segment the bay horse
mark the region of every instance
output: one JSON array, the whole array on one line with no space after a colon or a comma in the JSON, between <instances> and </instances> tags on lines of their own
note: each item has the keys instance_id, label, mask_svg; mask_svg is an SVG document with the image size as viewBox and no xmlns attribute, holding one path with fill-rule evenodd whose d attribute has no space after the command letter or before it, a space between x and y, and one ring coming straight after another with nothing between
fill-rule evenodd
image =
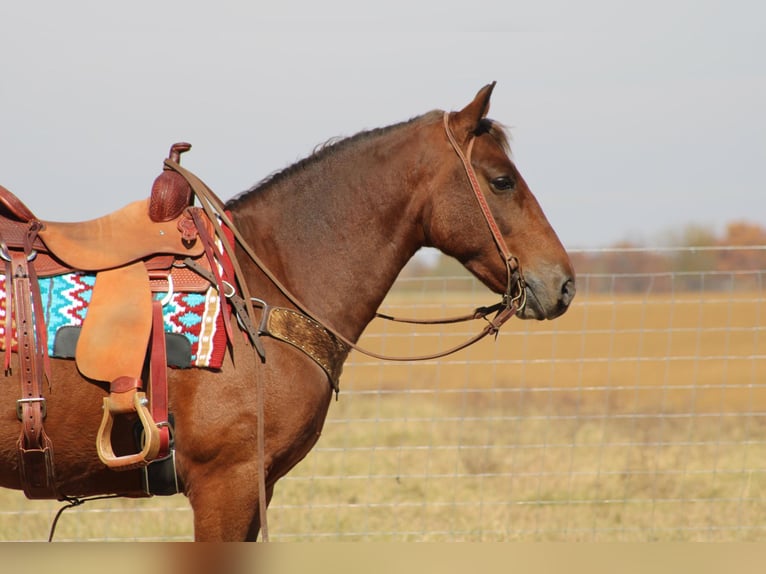
<instances>
[{"instance_id":1,"label":"bay horse","mask_svg":"<svg viewBox=\"0 0 766 574\"><path fill-rule=\"evenodd\" d=\"M508 293L510 273L523 272L523 283L517 283L524 303L511 309L521 319L553 319L566 311L575 293L574 272L566 251L509 156L508 139L501 125L487 118L493 83L482 88L471 102L457 112L432 111L402 123L365 132L330 144L225 203L249 249L259 254L265 267L320 320L351 342L357 341L407 261L423 246L431 246L458 260L493 292ZM271 501L276 483L307 455L320 436L333 392L325 371L296 347L266 336L261 339L266 359L262 364L244 337L236 338L221 370L173 369L169 372L169 406L175 418L175 449L178 481L193 510L196 541L240 541L257 539L261 524L259 500ZM54 445L57 490L74 498L112 493L137 497L141 470L114 472L100 462L94 447L105 389L83 379L72 360L52 359L52 389L45 389L47 404L46 430ZM14 410L18 387L9 380L0 387L0 487L21 489L16 448L20 428ZM236 252L251 294L271 305L296 306L238 244ZM257 455L256 377L263 390L264 457L259 461ZM512 255L513 270L499 248L499 239ZM491 214L492 226L483 215L485 208ZM474 177L478 198L470 189Z\"/></svg>"}]
</instances>

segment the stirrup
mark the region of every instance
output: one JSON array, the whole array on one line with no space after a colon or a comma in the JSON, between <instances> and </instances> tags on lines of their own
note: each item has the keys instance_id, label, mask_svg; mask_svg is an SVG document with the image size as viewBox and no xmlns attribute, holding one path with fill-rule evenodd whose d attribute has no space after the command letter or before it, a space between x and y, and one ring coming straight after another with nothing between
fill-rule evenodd
<instances>
[{"instance_id":1,"label":"stirrup","mask_svg":"<svg viewBox=\"0 0 766 574\"><path fill-rule=\"evenodd\" d=\"M144 431L144 446L140 452L122 456L115 455L111 442L111 435L115 414L124 414L125 410L120 408L110 397L105 397L103 401L103 408L104 412L97 438L97 451L101 462L111 469L120 471L140 468L145 466L157 458L161 447L160 431L149 410L145 392L135 392L133 399L133 408L138 415Z\"/></svg>"}]
</instances>

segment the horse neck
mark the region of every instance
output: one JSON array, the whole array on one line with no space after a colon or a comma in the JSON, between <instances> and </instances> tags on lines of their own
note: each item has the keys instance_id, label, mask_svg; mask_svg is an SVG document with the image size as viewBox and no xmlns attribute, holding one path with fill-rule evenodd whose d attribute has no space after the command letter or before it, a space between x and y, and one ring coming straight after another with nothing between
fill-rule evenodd
<instances>
[{"instance_id":1,"label":"horse neck","mask_svg":"<svg viewBox=\"0 0 766 574\"><path fill-rule=\"evenodd\" d=\"M412 174L428 169L429 162L422 162L423 152L417 150L406 125L360 139L332 146L247 194L243 200L234 203L232 210L248 242L254 247L269 269L301 302L307 311L355 341L370 321L404 265L423 243L421 194L415 181L424 181ZM261 297L264 290L279 299L280 295L261 277L251 288L252 296Z\"/></svg>"}]
</instances>

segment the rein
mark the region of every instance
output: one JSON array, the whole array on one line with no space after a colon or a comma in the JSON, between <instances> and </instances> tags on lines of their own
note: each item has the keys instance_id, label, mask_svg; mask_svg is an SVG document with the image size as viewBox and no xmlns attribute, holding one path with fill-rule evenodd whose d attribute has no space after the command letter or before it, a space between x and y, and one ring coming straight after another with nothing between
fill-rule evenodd
<instances>
[{"instance_id":1,"label":"rein","mask_svg":"<svg viewBox=\"0 0 766 574\"><path fill-rule=\"evenodd\" d=\"M382 355L361 347L340 333L326 322L316 317L267 267L242 235L226 213L224 204L203 181L171 159L165 159L165 165L185 177L200 200L204 210L216 228L216 232L220 231L215 215L230 229L239 245L279 291L301 312L319 324L346 346L370 357L390 361L417 361L441 358L461 350L477 342L490 334L497 335L501 326L525 306L526 302L525 284L518 260L509 250L487 203L470 160L475 136L469 141L467 154L461 150L449 126L449 113L445 111L443 123L447 138L460 159L476 199L506 267L507 275L506 290L500 302L492 306L476 308L473 313L456 317L432 320L398 318L376 312L376 317L388 320L413 324L449 324L485 318L488 324L476 335L464 342L447 350L425 355L407 357ZM244 281L240 280L240 286L243 290L245 317L240 317L251 338L257 340L253 304ZM235 276L242 277L233 248L223 241L227 253L235 266ZM261 345L254 342L263 361L264 357ZM491 313L497 313L493 318L488 318Z\"/></svg>"},{"instance_id":2,"label":"rein","mask_svg":"<svg viewBox=\"0 0 766 574\"><path fill-rule=\"evenodd\" d=\"M479 206L506 267L507 275L506 290L501 301L493 306L477 308L472 314L442 319L422 319L400 318L376 312L376 317L395 322L432 325L437 324L450 324L485 318L490 324L473 338L451 349L432 355L404 359L384 357L388 360L425 360L443 357L468 347L490 333L497 335L501 326L511 317L524 308L526 301L525 283L518 260L509 250L487 203L471 163L471 158L475 136L469 142L466 155L460 148L449 125L449 112L443 112L443 125L448 139L461 162ZM493 312L497 312L496 316L491 320L486 317ZM376 358L385 358L373 354Z\"/></svg>"},{"instance_id":3,"label":"rein","mask_svg":"<svg viewBox=\"0 0 766 574\"><path fill-rule=\"evenodd\" d=\"M219 237L224 237L218 218L229 228L238 244L280 292L302 313L323 327L339 341L349 348L371 357L389 361L419 361L440 358L457 352L477 342L490 334L497 335L502 325L526 305L525 285L518 259L512 255L505 242L483 194L474 170L470 162L475 136L469 142L466 155L462 152L449 126L449 114L444 112L444 128L449 141L460 159L483 215L506 267L507 275L507 285L501 301L493 306L476 308L474 312L463 316L434 320L404 319L376 313L377 317L389 320L414 324L447 324L479 319L485 319L488 323L477 335L458 345L444 351L426 355L407 357L382 355L362 348L308 311L306 307L267 267L242 235L226 212L224 204L208 186L195 175L170 158L165 160L165 166L183 176L189 183ZM254 300L263 305L263 313L268 312L268 305L251 297L232 245L227 241L222 241L223 248L231 260L242 295L236 305L237 314L262 362L265 356L259 337L260 333L256 328ZM256 386L257 420L257 447L259 462L259 506L262 540L268 542L268 532L266 512L265 478L264 395L263 382L259 376ZM227 294L231 302L235 301L233 294ZM491 313L497 313L492 319L488 318Z\"/></svg>"}]
</instances>

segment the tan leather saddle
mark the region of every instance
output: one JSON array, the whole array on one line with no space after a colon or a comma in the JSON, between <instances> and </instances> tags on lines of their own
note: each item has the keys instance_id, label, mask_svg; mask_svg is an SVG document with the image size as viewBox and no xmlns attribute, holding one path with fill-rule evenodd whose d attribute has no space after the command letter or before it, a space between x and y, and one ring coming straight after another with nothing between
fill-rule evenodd
<instances>
[{"instance_id":1,"label":"tan leather saddle","mask_svg":"<svg viewBox=\"0 0 766 574\"><path fill-rule=\"evenodd\" d=\"M97 450L102 463L115 470L135 469L167 454L169 438L161 302L155 300L154 291L203 291L211 285L207 278L183 265L183 261L194 260L198 269L215 267L211 249L213 226L200 208L194 207L191 188L182 176L166 167L154 183L149 199L134 202L104 217L77 223L41 221L16 196L0 185L0 256L5 262L6 290L6 375L10 366L11 333L15 324L22 383L17 412L23 426L18 444L22 481L28 498L56 498L52 445L43 428L46 406L42 391L44 377L50 379L46 337L38 278L75 271L96 273L92 297L76 347L75 358L78 369L86 378L110 384L110 394L104 398L104 413L97 440ZM111 447L111 433L116 416L137 416L145 432L141 452L117 455ZM168 158L177 163L190 144L173 144ZM147 386L141 378L147 363L147 348L150 366Z\"/></svg>"}]
</instances>

